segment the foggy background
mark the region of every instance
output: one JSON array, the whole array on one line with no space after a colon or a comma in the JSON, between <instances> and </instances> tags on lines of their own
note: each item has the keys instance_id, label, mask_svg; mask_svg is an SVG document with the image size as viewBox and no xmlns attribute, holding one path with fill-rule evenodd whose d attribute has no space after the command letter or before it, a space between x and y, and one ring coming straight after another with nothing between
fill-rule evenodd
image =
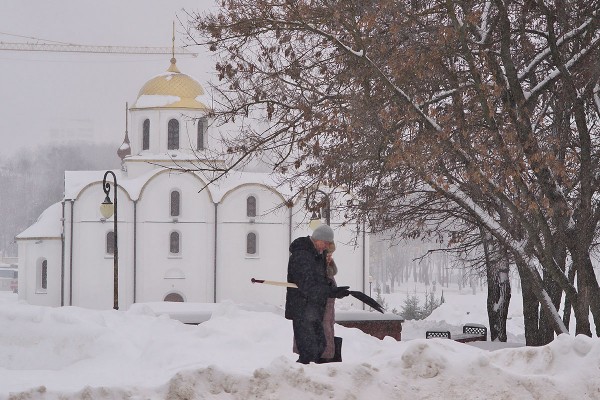
<instances>
[{"instance_id":1,"label":"foggy background","mask_svg":"<svg viewBox=\"0 0 600 400\"><path fill-rule=\"evenodd\" d=\"M33 223L43 210L63 198L63 176L65 170L89 170L119 168L119 161L116 152L123 140L125 131L125 103L133 104L143 84L169 67L171 55L107 54L16 51L0 50L0 255L16 256L15 236ZM188 44L179 20L187 22L186 12L204 11L213 6L213 0L64 0L57 1L35 0L4 1L0 2L0 42L74 44L80 45L172 47L172 28L175 21L175 46L180 47ZM178 68L183 72L195 78L206 88L215 64L204 49L194 46L189 51L200 53L197 57L176 55Z\"/></svg>"},{"instance_id":2,"label":"foggy background","mask_svg":"<svg viewBox=\"0 0 600 400\"><path fill-rule=\"evenodd\" d=\"M139 90L148 79L166 71L169 66L170 55L136 55L33 52L0 50L0 79L1 95L0 120L0 156L12 154L32 145L76 139L120 145L125 131L125 102L133 103ZM72 0L49 1L43 0L0 1L0 42L37 43L36 38L62 43L89 45L172 47L172 24L175 20L176 46L185 45L185 37L177 19L188 20L185 11L201 11L211 8L213 0ZM196 57L176 55L179 69L203 83L209 80L214 63L205 52ZM189 51L200 52L203 48L193 47Z\"/></svg>"}]
</instances>

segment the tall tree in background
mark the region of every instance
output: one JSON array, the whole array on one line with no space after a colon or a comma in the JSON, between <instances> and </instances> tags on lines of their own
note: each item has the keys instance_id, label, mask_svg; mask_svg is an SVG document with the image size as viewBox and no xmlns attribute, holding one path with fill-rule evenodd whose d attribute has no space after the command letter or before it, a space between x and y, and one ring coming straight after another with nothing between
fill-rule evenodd
<instances>
[{"instance_id":1,"label":"tall tree in background","mask_svg":"<svg viewBox=\"0 0 600 400\"><path fill-rule=\"evenodd\" d=\"M275 169L287 173L291 182L305 177L355 195L361 201L352 209L376 230L394 228L411 238L436 231L455 244L482 231L509 254L533 297L524 298L530 324L526 333L528 344L545 342L532 333L543 323L556 333L568 331L556 309L563 294L574 309L577 333L591 335L590 310L596 323L596 334L600 334L600 289L590 261L600 213L597 201L599 184L598 145L600 102L599 0L547 2L480 1L313 0L223 0L217 13L192 16L188 35L199 43L206 43L217 54L220 83L215 89L222 97L214 112L220 122L261 117L270 122L267 130L255 130L247 123L241 135L230 142L229 151L243 158L268 154ZM568 260L575 279L569 281Z\"/></svg>"}]
</instances>

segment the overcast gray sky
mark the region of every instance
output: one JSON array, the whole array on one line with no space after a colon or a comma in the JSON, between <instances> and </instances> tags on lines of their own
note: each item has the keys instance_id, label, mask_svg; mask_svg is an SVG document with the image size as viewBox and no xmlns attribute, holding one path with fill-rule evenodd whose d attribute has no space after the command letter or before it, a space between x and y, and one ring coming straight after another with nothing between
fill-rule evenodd
<instances>
[{"instance_id":1,"label":"overcast gray sky","mask_svg":"<svg viewBox=\"0 0 600 400\"><path fill-rule=\"evenodd\" d=\"M45 144L52 141L71 140L78 137L104 143L115 143L115 149L121 144L125 129L125 102L134 103L140 88L152 77L166 71L169 65L170 55L120 55L10 51L0 50L0 155L17 154L21 148L38 143ZM184 11L207 11L215 2L210 0L1 0L0 5L0 42L35 42L31 37L67 43L87 45L136 46L152 46L171 47L172 23L176 22L176 46L185 44L177 18L187 20ZM202 84L209 80L215 63L203 52L197 58L178 56L177 65L182 72L194 77ZM205 51L196 47L193 51Z\"/></svg>"}]
</instances>

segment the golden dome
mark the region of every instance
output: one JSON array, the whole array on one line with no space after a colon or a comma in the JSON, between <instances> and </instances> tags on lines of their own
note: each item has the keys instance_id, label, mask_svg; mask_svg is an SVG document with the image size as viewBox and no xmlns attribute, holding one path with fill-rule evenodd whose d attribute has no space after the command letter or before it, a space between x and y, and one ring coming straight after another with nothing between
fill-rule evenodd
<instances>
[{"instance_id":1,"label":"golden dome","mask_svg":"<svg viewBox=\"0 0 600 400\"><path fill-rule=\"evenodd\" d=\"M178 108L208 110L207 108L201 101L201 96L205 95L202 86L195 80L189 76L180 72L175 64L176 60L172 57L170 67L166 72L151 79L142 87L138 94L137 99L132 109L163 108Z\"/></svg>"}]
</instances>

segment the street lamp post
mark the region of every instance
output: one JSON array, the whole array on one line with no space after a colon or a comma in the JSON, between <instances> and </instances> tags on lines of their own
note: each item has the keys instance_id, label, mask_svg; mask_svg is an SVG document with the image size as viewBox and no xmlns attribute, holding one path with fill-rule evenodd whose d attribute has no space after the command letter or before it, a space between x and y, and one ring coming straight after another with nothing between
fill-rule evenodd
<instances>
[{"instance_id":1,"label":"street lamp post","mask_svg":"<svg viewBox=\"0 0 600 400\"><path fill-rule=\"evenodd\" d=\"M313 230L321 223L321 219L324 215L326 224L330 226L330 215L331 211L330 206L330 199L328 194L319 189L316 189L310 192L309 192L306 198L306 207L308 211L312 212L311 219L309 223L309 227Z\"/></svg>"},{"instance_id":2,"label":"street lamp post","mask_svg":"<svg viewBox=\"0 0 600 400\"><path fill-rule=\"evenodd\" d=\"M107 219L114 215L113 224L113 236L114 240L113 249L114 273L113 280L114 285L113 290L113 308L118 311L118 237L117 220L118 216L117 197L117 188L118 188L116 175L111 170L105 172L103 180L103 190L106 195L105 199L100 207L100 211L103 217ZM113 195L114 203L111 201L109 196L111 188L110 182L107 182L107 176L112 174L113 181L114 193Z\"/></svg>"}]
</instances>

